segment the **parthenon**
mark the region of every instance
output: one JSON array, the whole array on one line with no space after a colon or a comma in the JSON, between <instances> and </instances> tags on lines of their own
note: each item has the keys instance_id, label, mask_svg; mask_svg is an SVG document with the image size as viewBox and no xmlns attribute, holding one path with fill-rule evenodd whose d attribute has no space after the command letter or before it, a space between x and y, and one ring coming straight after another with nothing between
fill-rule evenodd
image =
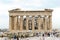
<instances>
[{"instance_id":1,"label":"parthenon","mask_svg":"<svg viewBox=\"0 0 60 40\"><path fill-rule=\"evenodd\" d=\"M50 9L40 10L31 10L27 11L19 9L12 9L14 10L10 10L9 13L9 27L10 31L15 31L16 32L17 31L22 32L26 32L30 31L35 32L35 31L39 32L44 31L51 31L52 29L52 11L54 11Z\"/></svg>"}]
</instances>

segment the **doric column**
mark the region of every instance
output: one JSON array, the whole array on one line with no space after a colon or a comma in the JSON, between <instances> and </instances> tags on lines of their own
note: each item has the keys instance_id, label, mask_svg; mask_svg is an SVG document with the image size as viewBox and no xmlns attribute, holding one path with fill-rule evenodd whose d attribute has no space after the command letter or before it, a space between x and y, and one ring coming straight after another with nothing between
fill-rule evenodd
<instances>
[{"instance_id":1,"label":"doric column","mask_svg":"<svg viewBox=\"0 0 60 40\"><path fill-rule=\"evenodd\" d=\"M43 19L40 15L38 18L38 30L39 32L43 30Z\"/></svg>"},{"instance_id":2,"label":"doric column","mask_svg":"<svg viewBox=\"0 0 60 40\"><path fill-rule=\"evenodd\" d=\"M10 31L14 30L14 16L9 16L9 27Z\"/></svg>"},{"instance_id":3,"label":"doric column","mask_svg":"<svg viewBox=\"0 0 60 40\"><path fill-rule=\"evenodd\" d=\"M18 25L17 23L18 27L18 30L20 30L20 16L18 16L17 20L18 18Z\"/></svg>"},{"instance_id":4,"label":"doric column","mask_svg":"<svg viewBox=\"0 0 60 40\"><path fill-rule=\"evenodd\" d=\"M18 31L20 29L19 24L19 20L20 22L19 17L18 15L17 18L17 29Z\"/></svg>"},{"instance_id":5,"label":"doric column","mask_svg":"<svg viewBox=\"0 0 60 40\"><path fill-rule=\"evenodd\" d=\"M32 29L34 32L34 23L35 19L34 21L34 16L32 16Z\"/></svg>"},{"instance_id":6,"label":"doric column","mask_svg":"<svg viewBox=\"0 0 60 40\"><path fill-rule=\"evenodd\" d=\"M46 32L47 28L47 16L45 14L44 21L44 29Z\"/></svg>"},{"instance_id":7,"label":"doric column","mask_svg":"<svg viewBox=\"0 0 60 40\"><path fill-rule=\"evenodd\" d=\"M53 29L52 28L52 15L49 15L49 30Z\"/></svg>"},{"instance_id":8,"label":"doric column","mask_svg":"<svg viewBox=\"0 0 60 40\"><path fill-rule=\"evenodd\" d=\"M23 16L20 16L20 31L24 30L23 29Z\"/></svg>"},{"instance_id":9,"label":"doric column","mask_svg":"<svg viewBox=\"0 0 60 40\"><path fill-rule=\"evenodd\" d=\"M12 16L9 16L9 28L11 32L12 29Z\"/></svg>"},{"instance_id":10,"label":"doric column","mask_svg":"<svg viewBox=\"0 0 60 40\"><path fill-rule=\"evenodd\" d=\"M28 24L29 16L26 16L26 29L28 32Z\"/></svg>"},{"instance_id":11,"label":"doric column","mask_svg":"<svg viewBox=\"0 0 60 40\"><path fill-rule=\"evenodd\" d=\"M49 17L48 15L47 22L47 30L49 30Z\"/></svg>"},{"instance_id":12,"label":"doric column","mask_svg":"<svg viewBox=\"0 0 60 40\"><path fill-rule=\"evenodd\" d=\"M41 17L39 15L38 20L38 31L40 31L41 27L40 29L41 23Z\"/></svg>"},{"instance_id":13,"label":"doric column","mask_svg":"<svg viewBox=\"0 0 60 40\"><path fill-rule=\"evenodd\" d=\"M19 17L15 16L14 17L14 30L17 30L17 18Z\"/></svg>"}]
</instances>

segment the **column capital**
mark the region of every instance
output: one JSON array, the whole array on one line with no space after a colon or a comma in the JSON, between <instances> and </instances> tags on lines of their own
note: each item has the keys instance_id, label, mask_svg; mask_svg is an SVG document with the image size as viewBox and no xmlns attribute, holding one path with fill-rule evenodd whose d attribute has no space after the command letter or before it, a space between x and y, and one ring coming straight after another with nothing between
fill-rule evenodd
<instances>
[{"instance_id":1,"label":"column capital","mask_svg":"<svg viewBox=\"0 0 60 40\"><path fill-rule=\"evenodd\" d=\"M19 16L22 17L23 17L23 15Z\"/></svg>"},{"instance_id":2,"label":"column capital","mask_svg":"<svg viewBox=\"0 0 60 40\"><path fill-rule=\"evenodd\" d=\"M34 15L31 17L36 17Z\"/></svg>"},{"instance_id":3,"label":"column capital","mask_svg":"<svg viewBox=\"0 0 60 40\"><path fill-rule=\"evenodd\" d=\"M48 18L48 15L45 15L44 18Z\"/></svg>"},{"instance_id":4,"label":"column capital","mask_svg":"<svg viewBox=\"0 0 60 40\"><path fill-rule=\"evenodd\" d=\"M47 15L44 15L44 17L47 17Z\"/></svg>"},{"instance_id":5,"label":"column capital","mask_svg":"<svg viewBox=\"0 0 60 40\"><path fill-rule=\"evenodd\" d=\"M40 17L42 15L37 15Z\"/></svg>"},{"instance_id":6,"label":"column capital","mask_svg":"<svg viewBox=\"0 0 60 40\"><path fill-rule=\"evenodd\" d=\"M49 15L49 17L51 16L53 15Z\"/></svg>"},{"instance_id":7,"label":"column capital","mask_svg":"<svg viewBox=\"0 0 60 40\"><path fill-rule=\"evenodd\" d=\"M40 15L37 16L40 18L42 18L42 16Z\"/></svg>"},{"instance_id":8,"label":"column capital","mask_svg":"<svg viewBox=\"0 0 60 40\"><path fill-rule=\"evenodd\" d=\"M52 15L49 15L48 18L52 17Z\"/></svg>"},{"instance_id":9,"label":"column capital","mask_svg":"<svg viewBox=\"0 0 60 40\"><path fill-rule=\"evenodd\" d=\"M26 15L26 17L29 17L29 15Z\"/></svg>"},{"instance_id":10,"label":"column capital","mask_svg":"<svg viewBox=\"0 0 60 40\"><path fill-rule=\"evenodd\" d=\"M15 17L19 15L14 15L16 16L12 15L14 16L10 15L10 17Z\"/></svg>"},{"instance_id":11,"label":"column capital","mask_svg":"<svg viewBox=\"0 0 60 40\"><path fill-rule=\"evenodd\" d=\"M13 16L8 16L11 17L15 17Z\"/></svg>"}]
</instances>

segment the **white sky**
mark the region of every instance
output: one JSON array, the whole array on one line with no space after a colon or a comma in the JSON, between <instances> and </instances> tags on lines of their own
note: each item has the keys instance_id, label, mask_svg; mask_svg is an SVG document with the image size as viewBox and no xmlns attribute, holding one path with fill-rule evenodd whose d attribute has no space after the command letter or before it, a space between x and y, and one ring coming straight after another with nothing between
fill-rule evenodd
<instances>
[{"instance_id":1,"label":"white sky","mask_svg":"<svg viewBox=\"0 0 60 40\"><path fill-rule=\"evenodd\" d=\"M50 8L54 10L52 14L52 21L53 29L56 28L60 28L60 0L0 0L0 28L3 28L1 29L5 28L9 28L9 15L8 10L16 8L20 8L24 10L36 10L41 9Z\"/></svg>"}]
</instances>

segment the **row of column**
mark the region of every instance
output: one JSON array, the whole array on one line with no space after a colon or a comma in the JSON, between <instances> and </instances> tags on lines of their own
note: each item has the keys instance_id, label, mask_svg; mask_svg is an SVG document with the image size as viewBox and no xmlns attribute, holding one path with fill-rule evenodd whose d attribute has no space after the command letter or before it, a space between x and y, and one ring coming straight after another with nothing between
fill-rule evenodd
<instances>
[{"instance_id":1,"label":"row of column","mask_svg":"<svg viewBox=\"0 0 60 40\"><path fill-rule=\"evenodd\" d=\"M45 30L49 29L49 30L53 28L51 28L52 26L52 22L51 24L52 20L52 16L51 15L47 16L49 17L45 16L42 18L40 15L37 20L38 24L38 31L43 30ZM9 22L10 28L10 30L18 30L17 26L18 27L18 17L16 16L11 16L9 17L10 23ZM19 29L21 30L19 31L23 31L23 16L20 16L20 20L19 18L20 22L20 23L19 26L20 25ZM29 16L26 16L26 28L27 32L29 29L28 28L28 24ZM34 17L36 16L32 16L32 31L36 30L34 28ZM41 27L41 23L43 23L43 29Z\"/></svg>"}]
</instances>

